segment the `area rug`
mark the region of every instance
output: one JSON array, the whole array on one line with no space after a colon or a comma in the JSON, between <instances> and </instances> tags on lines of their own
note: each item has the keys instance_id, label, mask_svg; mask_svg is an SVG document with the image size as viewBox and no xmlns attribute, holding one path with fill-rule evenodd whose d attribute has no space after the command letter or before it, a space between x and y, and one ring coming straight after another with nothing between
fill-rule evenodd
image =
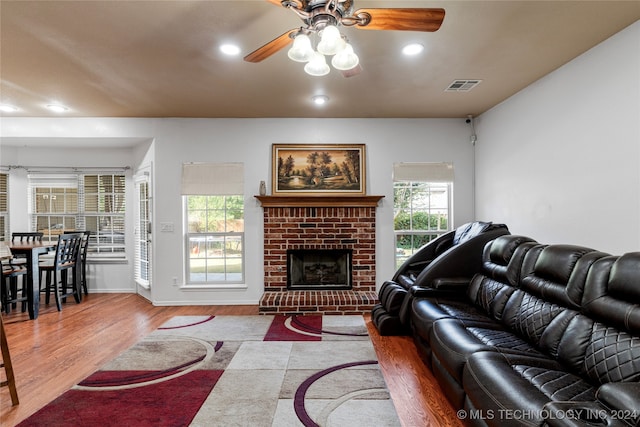
<instances>
[{"instance_id":1,"label":"area rug","mask_svg":"<svg viewBox=\"0 0 640 427\"><path fill-rule=\"evenodd\" d=\"M293 316L182 316L174 318L77 385L24 421L20 426L216 426L328 426L399 426L400 422L389 394L362 316Z\"/></svg>"}]
</instances>

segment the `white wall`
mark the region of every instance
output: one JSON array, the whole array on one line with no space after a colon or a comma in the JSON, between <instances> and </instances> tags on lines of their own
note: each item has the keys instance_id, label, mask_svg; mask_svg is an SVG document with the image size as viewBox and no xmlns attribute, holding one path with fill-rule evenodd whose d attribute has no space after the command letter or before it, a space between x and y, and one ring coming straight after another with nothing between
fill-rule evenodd
<instances>
[{"instance_id":1,"label":"white wall","mask_svg":"<svg viewBox=\"0 0 640 427\"><path fill-rule=\"evenodd\" d=\"M54 131L58 142L67 136L77 138L113 138L117 143L122 137L137 141L135 147L122 147L107 151L79 150L89 163L109 159L110 166L125 164L132 166L133 172L151 165L153 180L153 285L151 293L144 294L157 305L196 304L256 304L263 291L263 254L262 209L254 197L261 179L270 185L271 167L271 144L279 143L365 143L367 148L367 195L384 195L377 213L377 284L391 278L394 272L393 199L392 166L395 162L453 162L455 170L454 197L454 225L473 220L473 149L469 142L470 129L463 119L99 119L16 119L2 118L1 137L13 145L1 147L0 165L15 164L19 161L30 165L49 164L65 161L68 166L67 150L56 148L54 159L47 150L25 148L20 143L32 137L45 138ZM182 211L180 184L182 162L243 162L245 169L245 227L246 285L232 289L186 289L182 287L184 247L182 232ZM124 286L133 293L134 289L131 261L127 277L105 270L100 272L104 280L98 283L101 291ZM174 232L159 232L159 223L174 223ZM12 218L26 213L26 203L23 211L12 205ZM132 247L127 253L133 259ZM133 223L128 233L133 236ZM179 286L172 284L175 276ZM5 151L13 156L7 159ZM11 187L11 195L17 192Z\"/></svg>"},{"instance_id":2,"label":"white wall","mask_svg":"<svg viewBox=\"0 0 640 427\"><path fill-rule=\"evenodd\" d=\"M367 193L373 195L385 195L378 210L377 225L377 281L379 285L394 274L393 201L392 166L395 161L453 161L455 170L455 223L462 223L472 219L472 148L469 143L469 130L462 119L398 120L340 119L159 119L155 135L155 223L174 222L175 233L155 233L154 304L226 303L257 303L263 291L263 251L262 208L253 196L258 193L259 182L264 179L270 187L271 163L271 145L275 143L364 143L367 147ZM182 259L176 255L178 250L184 250L181 229L182 208L180 194L181 164L189 161L214 162L243 162L245 169L245 221L246 289L187 290L171 284L174 276L181 282L183 274Z\"/></svg>"},{"instance_id":3,"label":"white wall","mask_svg":"<svg viewBox=\"0 0 640 427\"><path fill-rule=\"evenodd\" d=\"M479 217L507 223L513 233L527 235L543 243L567 243L583 245L614 254L640 250L640 21L624 30L480 116L476 121L478 140L476 148L476 212Z\"/></svg>"}]
</instances>

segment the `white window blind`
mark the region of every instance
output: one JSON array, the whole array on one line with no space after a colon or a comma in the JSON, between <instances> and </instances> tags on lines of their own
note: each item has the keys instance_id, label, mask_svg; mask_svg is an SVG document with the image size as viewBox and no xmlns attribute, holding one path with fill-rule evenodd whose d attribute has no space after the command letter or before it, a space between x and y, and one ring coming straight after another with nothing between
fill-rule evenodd
<instances>
[{"instance_id":1,"label":"white window blind","mask_svg":"<svg viewBox=\"0 0 640 427\"><path fill-rule=\"evenodd\" d=\"M182 166L182 195L236 195L243 194L244 189L243 168L243 163L184 163Z\"/></svg>"},{"instance_id":2,"label":"white window blind","mask_svg":"<svg viewBox=\"0 0 640 427\"><path fill-rule=\"evenodd\" d=\"M151 223L150 212L151 198L149 186L149 175L145 173L135 177L135 186L137 194L137 208L135 211L136 218L135 237L135 250L134 277L137 283L146 288L150 288L151 282L151 270L150 266L152 245L151 247L149 237Z\"/></svg>"},{"instance_id":3,"label":"white window blind","mask_svg":"<svg viewBox=\"0 0 640 427\"><path fill-rule=\"evenodd\" d=\"M9 199L8 194L8 179L9 175L5 173L0 173L0 241L4 240L4 241L8 240L8 203Z\"/></svg>"},{"instance_id":4,"label":"white window blind","mask_svg":"<svg viewBox=\"0 0 640 427\"><path fill-rule=\"evenodd\" d=\"M406 163L394 163L393 168L393 182L454 182L454 168L452 163Z\"/></svg>"},{"instance_id":5,"label":"white window blind","mask_svg":"<svg viewBox=\"0 0 640 427\"><path fill-rule=\"evenodd\" d=\"M125 259L125 197L126 191L125 176L121 173L110 173L106 171L97 173L47 173L33 172L28 175L30 196L29 201L29 212L31 216L32 230L43 232L46 240L57 240L59 234L65 231L86 230L91 231L89 242L88 257L93 258Z\"/></svg>"},{"instance_id":6,"label":"white window blind","mask_svg":"<svg viewBox=\"0 0 640 427\"><path fill-rule=\"evenodd\" d=\"M83 229L85 225L78 221L78 214L79 210L78 199L79 175L71 173L50 174L44 173L30 173L28 176L30 197L29 202L29 211L31 215L32 231L44 232L46 240L56 240L58 235L65 230Z\"/></svg>"}]
</instances>

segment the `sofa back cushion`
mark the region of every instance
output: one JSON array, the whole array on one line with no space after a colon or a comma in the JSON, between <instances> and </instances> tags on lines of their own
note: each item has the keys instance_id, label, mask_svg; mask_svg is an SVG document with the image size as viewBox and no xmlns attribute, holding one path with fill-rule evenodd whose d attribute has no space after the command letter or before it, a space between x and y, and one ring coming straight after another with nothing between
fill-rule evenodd
<instances>
[{"instance_id":1,"label":"sofa back cushion","mask_svg":"<svg viewBox=\"0 0 640 427\"><path fill-rule=\"evenodd\" d=\"M542 250L535 260L533 271L523 272L519 287L528 293L550 302L577 309L580 308L588 272L594 262L608 254L584 247L572 245L549 245Z\"/></svg>"},{"instance_id":2,"label":"sofa back cushion","mask_svg":"<svg viewBox=\"0 0 640 427\"><path fill-rule=\"evenodd\" d=\"M572 320L562 337L558 349L558 359L578 372L589 377L592 381L599 384L623 381L640 381L640 290L640 253L630 253L617 257L609 256L596 261L590 271L585 286L582 306L582 314Z\"/></svg>"},{"instance_id":3,"label":"sofa back cushion","mask_svg":"<svg viewBox=\"0 0 640 427\"><path fill-rule=\"evenodd\" d=\"M528 251L538 244L532 239L524 236L510 235L505 235L496 238L486 244L483 251L482 268L483 272L475 275L467 291L469 299L496 320L500 320L507 300L515 290L515 285L517 284L523 260Z\"/></svg>"},{"instance_id":4,"label":"sofa back cushion","mask_svg":"<svg viewBox=\"0 0 640 427\"><path fill-rule=\"evenodd\" d=\"M590 274L586 286L582 302L582 306L586 315L596 320L640 336L640 252L626 253L619 257L608 257L600 261Z\"/></svg>"},{"instance_id":5,"label":"sofa back cushion","mask_svg":"<svg viewBox=\"0 0 640 427\"><path fill-rule=\"evenodd\" d=\"M501 236L486 244L483 251L482 274L494 279L514 286L518 286L523 260L525 255L533 246L538 245L536 241L526 236L510 235Z\"/></svg>"},{"instance_id":6,"label":"sofa back cushion","mask_svg":"<svg viewBox=\"0 0 640 427\"><path fill-rule=\"evenodd\" d=\"M523 268L533 265L532 271L523 271L518 289L508 301L504 311L503 322L520 336L536 346L546 347L555 351L559 340L570 319L576 315L579 307L589 269L595 261L607 255L584 247L569 245L550 245L539 251L529 251L523 264ZM545 343L540 343L546 333ZM573 309L569 312L563 313L568 309Z\"/></svg>"}]
</instances>

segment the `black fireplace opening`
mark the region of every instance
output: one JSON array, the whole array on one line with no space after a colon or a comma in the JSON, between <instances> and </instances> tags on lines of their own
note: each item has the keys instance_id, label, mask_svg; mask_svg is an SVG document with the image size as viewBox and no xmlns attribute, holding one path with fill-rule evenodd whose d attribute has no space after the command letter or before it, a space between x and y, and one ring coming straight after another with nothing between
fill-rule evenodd
<instances>
[{"instance_id":1,"label":"black fireplace opening","mask_svg":"<svg viewBox=\"0 0 640 427\"><path fill-rule=\"evenodd\" d=\"M352 290L352 249L287 249L287 289L292 290Z\"/></svg>"}]
</instances>

